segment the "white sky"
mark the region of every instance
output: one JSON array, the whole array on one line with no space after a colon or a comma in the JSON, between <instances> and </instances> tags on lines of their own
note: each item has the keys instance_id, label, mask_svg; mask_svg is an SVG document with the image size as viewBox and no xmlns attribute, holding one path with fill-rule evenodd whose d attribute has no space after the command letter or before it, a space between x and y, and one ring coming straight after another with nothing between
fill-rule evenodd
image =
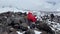
<instances>
[{"instance_id":1,"label":"white sky","mask_svg":"<svg viewBox=\"0 0 60 34\"><path fill-rule=\"evenodd\" d=\"M24 9L31 10L60 10L60 0L0 0L0 8L3 7L14 7L18 9L21 9L26 10Z\"/></svg>"}]
</instances>

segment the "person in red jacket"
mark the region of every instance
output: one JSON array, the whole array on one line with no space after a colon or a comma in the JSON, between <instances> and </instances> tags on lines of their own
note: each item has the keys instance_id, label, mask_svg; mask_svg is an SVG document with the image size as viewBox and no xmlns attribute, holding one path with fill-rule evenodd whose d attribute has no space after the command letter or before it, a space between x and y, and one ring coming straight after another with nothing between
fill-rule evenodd
<instances>
[{"instance_id":1,"label":"person in red jacket","mask_svg":"<svg viewBox=\"0 0 60 34\"><path fill-rule=\"evenodd\" d=\"M35 17L37 16L35 16L30 12L28 12L27 16L28 20L33 21L31 22L36 22L37 19Z\"/></svg>"},{"instance_id":2,"label":"person in red jacket","mask_svg":"<svg viewBox=\"0 0 60 34\"><path fill-rule=\"evenodd\" d=\"M37 16L35 16L30 12L28 12L27 16L28 20L28 24L32 30L33 29L35 28L35 23L37 19L38 18L34 18Z\"/></svg>"}]
</instances>

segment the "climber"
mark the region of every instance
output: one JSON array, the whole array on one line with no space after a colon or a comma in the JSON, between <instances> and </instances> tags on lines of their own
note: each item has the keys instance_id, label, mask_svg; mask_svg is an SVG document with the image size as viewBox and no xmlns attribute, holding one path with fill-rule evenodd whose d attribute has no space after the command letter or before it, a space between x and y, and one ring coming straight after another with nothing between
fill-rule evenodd
<instances>
[{"instance_id":1,"label":"climber","mask_svg":"<svg viewBox=\"0 0 60 34\"><path fill-rule=\"evenodd\" d=\"M35 17L37 16L35 16L30 12L28 12L27 16L28 20L33 21L31 22L36 22L37 19Z\"/></svg>"}]
</instances>

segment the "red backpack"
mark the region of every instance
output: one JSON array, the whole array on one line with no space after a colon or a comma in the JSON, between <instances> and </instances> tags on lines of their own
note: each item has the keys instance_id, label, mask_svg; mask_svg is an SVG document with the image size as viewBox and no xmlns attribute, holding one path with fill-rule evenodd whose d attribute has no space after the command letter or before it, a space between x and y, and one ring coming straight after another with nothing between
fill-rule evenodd
<instances>
[{"instance_id":1,"label":"red backpack","mask_svg":"<svg viewBox=\"0 0 60 34\"><path fill-rule=\"evenodd\" d=\"M35 16L33 16L33 15L30 11L27 16L28 20L33 21L31 22L36 22L37 18L36 20Z\"/></svg>"}]
</instances>

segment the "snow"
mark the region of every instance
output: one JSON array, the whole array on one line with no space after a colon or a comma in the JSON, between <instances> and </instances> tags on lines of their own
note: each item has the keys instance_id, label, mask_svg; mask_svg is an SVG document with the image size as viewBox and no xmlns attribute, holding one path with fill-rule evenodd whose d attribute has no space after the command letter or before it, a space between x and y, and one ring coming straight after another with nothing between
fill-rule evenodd
<instances>
[{"instance_id":1,"label":"snow","mask_svg":"<svg viewBox=\"0 0 60 34\"><path fill-rule=\"evenodd\" d=\"M59 3L60 0L0 0L0 7L5 6L3 7L8 7L6 6L11 7L17 7L17 9L22 9L20 10L25 9L30 10L28 9L33 10L47 10L45 11L49 10L53 11L51 10L57 10L58 11L59 10L60 12L59 8L60 10L60 1Z\"/></svg>"},{"instance_id":2,"label":"snow","mask_svg":"<svg viewBox=\"0 0 60 34\"><path fill-rule=\"evenodd\" d=\"M29 25L28 28L30 29Z\"/></svg>"},{"instance_id":3,"label":"snow","mask_svg":"<svg viewBox=\"0 0 60 34\"><path fill-rule=\"evenodd\" d=\"M43 32L35 30L34 29L35 34L41 34ZM23 34L24 32L21 33L20 31L17 31L18 34ZM29 25L28 28L30 28Z\"/></svg>"},{"instance_id":4,"label":"snow","mask_svg":"<svg viewBox=\"0 0 60 34\"><path fill-rule=\"evenodd\" d=\"M41 34L42 32L34 30L35 34ZM19 34L23 34L25 32L22 33L19 31L16 32Z\"/></svg>"},{"instance_id":5,"label":"snow","mask_svg":"<svg viewBox=\"0 0 60 34\"><path fill-rule=\"evenodd\" d=\"M41 34L42 32L34 30L35 34Z\"/></svg>"},{"instance_id":6,"label":"snow","mask_svg":"<svg viewBox=\"0 0 60 34\"><path fill-rule=\"evenodd\" d=\"M60 16L60 13L56 13L58 14L54 14Z\"/></svg>"},{"instance_id":7,"label":"snow","mask_svg":"<svg viewBox=\"0 0 60 34\"><path fill-rule=\"evenodd\" d=\"M60 24L55 22L48 21L48 25L52 25L49 27L54 31L58 31L56 32L60 31ZM50 24L53 23L53 25ZM55 26L55 24L56 24L56 25ZM52 26L54 27L51 27ZM58 30L55 30L56 29Z\"/></svg>"},{"instance_id":8,"label":"snow","mask_svg":"<svg viewBox=\"0 0 60 34\"><path fill-rule=\"evenodd\" d=\"M0 8L0 13L11 11L9 12L22 12L23 13L28 11L19 10L15 8L5 7L7 8Z\"/></svg>"},{"instance_id":9,"label":"snow","mask_svg":"<svg viewBox=\"0 0 60 34\"><path fill-rule=\"evenodd\" d=\"M19 34L24 34L18 31L16 32Z\"/></svg>"}]
</instances>

